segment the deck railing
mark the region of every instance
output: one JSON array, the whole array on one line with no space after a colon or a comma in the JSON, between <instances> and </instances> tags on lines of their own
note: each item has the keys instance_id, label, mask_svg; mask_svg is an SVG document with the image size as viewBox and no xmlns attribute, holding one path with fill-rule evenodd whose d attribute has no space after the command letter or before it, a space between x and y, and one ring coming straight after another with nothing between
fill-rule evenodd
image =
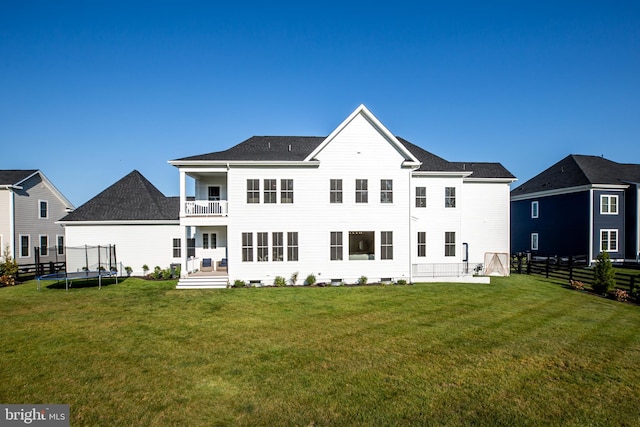
<instances>
[{"instance_id":1,"label":"deck railing","mask_svg":"<svg viewBox=\"0 0 640 427\"><path fill-rule=\"evenodd\" d=\"M465 262L461 263L434 263L412 264L412 275L420 277L456 277L478 275L482 275L484 272L484 266L479 263L472 263Z\"/></svg>"},{"instance_id":2,"label":"deck railing","mask_svg":"<svg viewBox=\"0 0 640 427\"><path fill-rule=\"evenodd\" d=\"M185 216L228 216L228 201L187 201L185 204Z\"/></svg>"}]
</instances>

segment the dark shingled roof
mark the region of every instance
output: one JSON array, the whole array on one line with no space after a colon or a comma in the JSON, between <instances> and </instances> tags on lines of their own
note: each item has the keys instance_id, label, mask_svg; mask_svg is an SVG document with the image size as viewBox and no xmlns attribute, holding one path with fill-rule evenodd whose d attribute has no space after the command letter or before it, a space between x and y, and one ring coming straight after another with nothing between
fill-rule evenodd
<instances>
[{"instance_id":1,"label":"dark shingled roof","mask_svg":"<svg viewBox=\"0 0 640 427\"><path fill-rule=\"evenodd\" d=\"M302 161L310 154L327 138L325 137L275 136L254 136L227 150L177 159L181 161ZM508 170L498 163L482 163L472 162L468 163L450 162L433 154L402 138L396 138L422 163L418 171L445 171L450 172L473 171L472 178L506 178L511 179L515 178Z\"/></svg>"},{"instance_id":2,"label":"dark shingled roof","mask_svg":"<svg viewBox=\"0 0 640 427\"><path fill-rule=\"evenodd\" d=\"M14 185L20 182L31 175L39 171L37 170L0 170L0 185Z\"/></svg>"},{"instance_id":3,"label":"dark shingled roof","mask_svg":"<svg viewBox=\"0 0 640 427\"><path fill-rule=\"evenodd\" d=\"M511 191L512 196L522 195L544 191L554 190L589 185L601 185L605 184L621 185L629 182L640 183L640 165L632 164L620 164L598 156L578 155L570 155Z\"/></svg>"},{"instance_id":4,"label":"dark shingled roof","mask_svg":"<svg viewBox=\"0 0 640 427\"><path fill-rule=\"evenodd\" d=\"M81 206L71 213L65 216L61 221L129 221L152 220L179 220L179 197L166 197L138 171L134 170L130 173Z\"/></svg>"}]
</instances>

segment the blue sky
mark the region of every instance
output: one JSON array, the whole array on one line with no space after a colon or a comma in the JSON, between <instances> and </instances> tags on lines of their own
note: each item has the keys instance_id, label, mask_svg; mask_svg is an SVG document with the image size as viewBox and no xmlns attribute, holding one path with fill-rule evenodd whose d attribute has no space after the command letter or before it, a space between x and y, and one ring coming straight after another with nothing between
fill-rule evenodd
<instances>
[{"instance_id":1,"label":"blue sky","mask_svg":"<svg viewBox=\"0 0 640 427\"><path fill-rule=\"evenodd\" d=\"M518 177L517 186L569 154L602 155L617 162L640 163L640 1L528 1L372 2L368 1L280 2L100 1L6 1L0 8L0 169L41 169L77 207L136 168L167 195L178 195L178 172L167 160L226 149L254 135L327 135L361 103L366 105L390 131L450 161L498 161Z\"/></svg>"}]
</instances>

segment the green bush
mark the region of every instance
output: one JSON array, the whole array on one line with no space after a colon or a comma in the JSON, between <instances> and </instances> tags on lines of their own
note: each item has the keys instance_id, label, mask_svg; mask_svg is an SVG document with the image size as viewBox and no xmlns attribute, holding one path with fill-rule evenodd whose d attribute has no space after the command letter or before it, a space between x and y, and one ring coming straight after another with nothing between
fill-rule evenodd
<instances>
[{"instance_id":1,"label":"green bush","mask_svg":"<svg viewBox=\"0 0 640 427\"><path fill-rule=\"evenodd\" d=\"M233 284L233 287L236 288L242 288L246 286L246 283L244 281L237 279L236 279Z\"/></svg>"},{"instance_id":2,"label":"green bush","mask_svg":"<svg viewBox=\"0 0 640 427\"><path fill-rule=\"evenodd\" d=\"M407 281L404 279L400 279L395 282L399 285L407 285Z\"/></svg>"},{"instance_id":3,"label":"green bush","mask_svg":"<svg viewBox=\"0 0 640 427\"><path fill-rule=\"evenodd\" d=\"M602 252L597 256L594 272L594 277L593 290L597 293L602 294L606 294L615 287L615 273L608 252Z\"/></svg>"},{"instance_id":4,"label":"green bush","mask_svg":"<svg viewBox=\"0 0 640 427\"><path fill-rule=\"evenodd\" d=\"M274 280L274 285L277 287L282 287L286 286L286 280L284 277L280 276L276 276Z\"/></svg>"},{"instance_id":5,"label":"green bush","mask_svg":"<svg viewBox=\"0 0 640 427\"><path fill-rule=\"evenodd\" d=\"M153 273L151 275L153 279L158 279L162 278L162 271L161 267L155 265Z\"/></svg>"},{"instance_id":6,"label":"green bush","mask_svg":"<svg viewBox=\"0 0 640 427\"><path fill-rule=\"evenodd\" d=\"M316 278L314 274L309 274L306 278L304 282L304 284L310 286L315 284L316 282Z\"/></svg>"},{"instance_id":7,"label":"green bush","mask_svg":"<svg viewBox=\"0 0 640 427\"><path fill-rule=\"evenodd\" d=\"M368 281L368 278L366 276L362 275L358 280L357 283L360 285L366 285Z\"/></svg>"},{"instance_id":8,"label":"green bush","mask_svg":"<svg viewBox=\"0 0 640 427\"><path fill-rule=\"evenodd\" d=\"M290 284L294 286L296 285L298 278L298 276L299 272L295 271L290 277Z\"/></svg>"},{"instance_id":9,"label":"green bush","mask_svg":"<svg viewBox=\"0 0 640 427\"><path fill-rule=\"evenodd\" d=\"M165 268L167 269L163 269L161 274L162 278L163 279L167 280L172 278L172 273L170 268Z\"/></svg>"},{"instance_id":10,"label":"green bush","mask_svg":"<svg viewBox=\"0 0 640 427\"><path fill-rule=\"evenodd\" d=\"M11 257L10 253L10 249L7 244L3 250L2 261L0 264L0 286L10 286L15 285L16 281L16 277L18 272L18 265L16 261Z\"/></svg>"},{"instance_id":11,"label":"green bush","mask_svg":"<svg viewBox=\"0 0 640 427\"><path fill-rule=\"evenodd\" d=\"M147 264L144 264L142 267L144 275L146 276L148 274L149 268Z\"/></svg>"}]
</instances>

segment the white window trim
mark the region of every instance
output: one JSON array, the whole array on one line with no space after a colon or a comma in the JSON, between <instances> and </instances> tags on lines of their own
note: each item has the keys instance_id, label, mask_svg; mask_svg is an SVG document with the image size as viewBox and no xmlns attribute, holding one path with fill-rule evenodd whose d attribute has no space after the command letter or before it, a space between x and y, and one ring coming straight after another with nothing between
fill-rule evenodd
<instances>
[{"instance_id":1,"label":"white window trim","mask_svg":"<svg viewBox=\"0 0 640 427\"><path fill-rule=\"evenodd\" d=\"M601 251L608 252L618 252L619 233L619 229L601 229L599 234L600 236L600 243L599 247ZM608 237L607 239L608 243L608 248L603 250L602 247L602 241L603 243L602 235L605 231L606 232ZM615 242L615 248L612 248L611 245L612 240L611 239L611 232L615 232L616 237Z\"/></svg>"},{"instance_id":2,"label":"white window trim","mask_svg":"<svg viewBox=\"0 0 640 427\"><path fill-rule=\"evenodd\" d=\"M30 252L31 246L30 235L19 234L18 239L18 257L21 258L30 258L31 256ZM28 239L27 251L27 255L26 256L22 254L22 238L25 237Z\"/></svg>"},{"instance_id":3,"label":"white window trim","mask_svg":"<svg viewBox=\"0 0 640 427\"><path fill-rule=\"evenodd\" d=\"M539 234L537 233L531 233L530 244L531 249L532 251L536 251L539 250Z\"/></svg>"},{"instance_id":4,"label":"white window trim","mask_svg":"<svg viewBox=\"0 0 640 427\"><path fill-rule=\"evenodd\" d=\"M618 215L619 211L619 196L617 195L610 195L606 194L608 195L600 195L600 214L603 215ZM616 205L616 210L615 212L611 212L611 199L615 199L616 200L615 207ZM605 205L604 200L606 198L608 199L608 203L606 204L608 211L604 213L604 209L603 209Z\"/></svg>"},{"instance_id":5,"label":"white window trim","mask_svg":"<svg viewBox=\"0 0 640 427\"><path fill-rule=\"evenodd\" d=\"M531 218L534 219L539 218L539 202L537 201L532 201L531 204Z\"/></svg>"},{"instance_id":6,"label":"white window trim","mask_svg":"<svg viewBox=\"0 0 640 427\"><path fill-rule=\"evenodd\" d=\"M39 199L38 201L37 210L38 208L38 212L37 214L39 219L49 219L49 209L48 202L47 200ZM41 204L44 203L46 204L46 216L41 216Z\"/></svg>"}]
</instances>

